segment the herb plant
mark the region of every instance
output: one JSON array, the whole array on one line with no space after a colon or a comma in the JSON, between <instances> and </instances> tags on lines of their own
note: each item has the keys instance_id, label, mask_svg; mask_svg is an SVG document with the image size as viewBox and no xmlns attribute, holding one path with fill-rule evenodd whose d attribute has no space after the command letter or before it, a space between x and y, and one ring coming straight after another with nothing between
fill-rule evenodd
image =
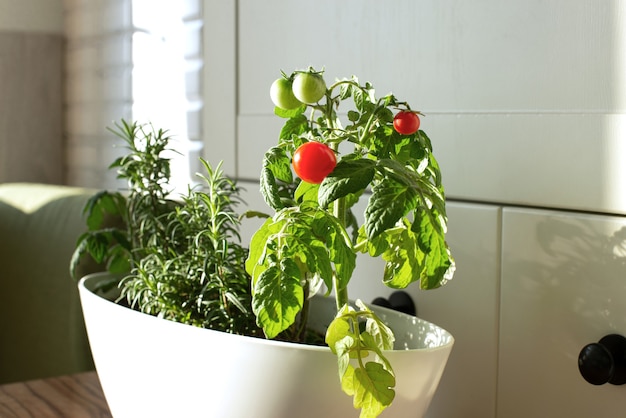
<instances>
[{"instance_id":1,"label":"herb plant","mask_svg":"<svg viewBox=\"0 0 626 418\"><path fill-rule=\"evenodd\" d=\"M128 182L128 193L103 191L93 196L86 207L88 231L80 237L71 265L72 273L84 254L90 254L97 263L104 263L110 272L126 274L120 284L123 299L142 312L183 323L246 335L257 335L258 331L251 309L250 278L243 269L248 250L239 244L239 217L234 208L240 203L239 192L235 182L225 176L219 164L215 169L202 160L206 174L199 175L205 187L191 189L179 200L171 200L169 160L164 156L171 138L164 130L154 130L151 126L122 121L111 131L124 140L128 153L115 161L110 167L117 169L119 178Z\"/></svg>"},{"instance_id":2,"label":"herb plant","mask_svg":"<svg viewBox=\"0 0 626 418\"><path fill-rule=\"evenodd\" d=\"M326 342L338 358L339 374L343 390L354 398L354 406L361 409L361 417L376 417L393 401L395 380L392 366L384 356L384 351L393 348L394 334L377 316L360 301L350 304L347 288L356 264L356 252L382 257L386 263L382 282L393 288L403 288L416 281L423 290L439 287L453 276L454 264L445 236L447 222L444 192L439 166L433 154L430 140L424 131L418 130L420 114L391 94L376 99L372 84L361 85L356 77L340 80L326 88L322 73L311 69L285 74L272 85L271 96L275 103L275 115L285 119L277 144L265 153L260 181L261 191L266 202L275 212L252 237L246 268L252 279L252 307L259 325L269 339L287 334L290 338L299 338L305 326L308 296L323 283L336 299L337 315L326 332ZM359 199L367 199L363 225L357 225L352 209ZM346 102L345 117L340 117L339 107ZM291 164L303 181L293 177ZM292 188L293 195L285 196L283 191ZM303 152L303 148L314 148L317 152Z\"/></svg>"}]
</instances>

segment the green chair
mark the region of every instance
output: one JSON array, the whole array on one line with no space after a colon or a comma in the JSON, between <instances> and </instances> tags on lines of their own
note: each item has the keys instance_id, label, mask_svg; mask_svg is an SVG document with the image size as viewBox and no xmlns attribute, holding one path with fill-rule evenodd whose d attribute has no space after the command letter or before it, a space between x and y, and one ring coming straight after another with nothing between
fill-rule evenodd
<instances>
[{"instance_id":1,"label":"green chair","mask_svg":"<svg viewBox=\"0 0 626 418\"><path fill-rule=\"evenodd\" d=\"M87 199L93 194L93 190L64 186L21 183L0 184L0 383L20 381L74 373L94 369L84 327L76 283L69 275L69 263L77 239L86 229L82 212ZM91 271L87 267L84 273L96 270L95 265Z\"/></svg>"}]
</instances>

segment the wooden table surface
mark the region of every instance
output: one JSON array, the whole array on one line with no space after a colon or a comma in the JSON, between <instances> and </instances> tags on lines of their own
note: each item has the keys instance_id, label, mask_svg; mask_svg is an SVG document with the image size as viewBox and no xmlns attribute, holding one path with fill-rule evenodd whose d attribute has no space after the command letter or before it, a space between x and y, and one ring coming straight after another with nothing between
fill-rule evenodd
<instances>
[{"instance_id":1,"label":"wooden table surface","mask_svg":"<svg viewBox=\"0 0 626 418\"><path fill-rule=\"evenodd\" d=\"M102 391L96 372L88 372L79 374L7 384L0 386L0 418L23 418L27 417L42 418L112 418Z\"/></svg>"}]
</instances>

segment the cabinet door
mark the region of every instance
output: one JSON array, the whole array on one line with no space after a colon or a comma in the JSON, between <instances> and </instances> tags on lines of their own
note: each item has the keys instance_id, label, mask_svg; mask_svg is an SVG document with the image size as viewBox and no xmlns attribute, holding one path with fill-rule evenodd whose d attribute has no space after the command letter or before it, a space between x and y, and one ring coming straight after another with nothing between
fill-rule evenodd
<instances>
[{"instance_id":1,"label":"cabinet door","mask_svg":"<svg viewBox=\"0 0 626 418\"><path fill-rule=\"evenodd\" d=\"M623 416L626 387L612 385L594 386L586 382L579 374L577 360L582 347L610 333L626 334L626 218L536 210L504 209L503 217L500 342L498 388L498 418L546 418L559 417L578 418Z\"/></svg>"},{"instance_id":2,"label":"cabinet door","mask_svg":"<svg viewBox=\"0 0 626 418\"><path fill-rule=\"evenodd\" d=\"M495 418L496 392L499 294L500 220L500 208L495 206L449 202L447 208L449 223L447 238L457 266L454 278L441 288L427 291L420 291L415 284L404 290L411 295L417 306L418 316L436 324L451 332L456 340L441 381L427 414L428 418ZM363 256L358 258L358 265L349 289L350 295L369 302L378 296L388 296L393 290L386 287L381 283L383 267L381 260Z\"/></svg>"},{"instance_id":3,"label":"cabinet door","mask_svg":"<svg viewBox=\"0 0 626 418\"><path fill-rule=\"evenodd\" d=\"M428 418L495 418L496 391L499 293L499 278L500 208L487 205L448 203L449 230L447 237L457 268L454 278L444 286L436 290L420 291L409 289L416 299L419 316L448 330L455 337L455 343L438 389L427 414Z\"/></svg>"}]
</instances>

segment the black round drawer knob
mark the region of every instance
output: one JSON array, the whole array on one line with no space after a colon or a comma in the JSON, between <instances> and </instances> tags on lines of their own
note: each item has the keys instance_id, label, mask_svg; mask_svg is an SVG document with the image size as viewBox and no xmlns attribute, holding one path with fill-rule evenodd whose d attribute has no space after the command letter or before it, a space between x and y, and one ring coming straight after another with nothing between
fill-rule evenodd
<instances>
[{"instance_id":1,"label":"black round drawer knob","mask_svg":"<svg viewBox=\"0 0 626 418\"><path fill-rule=\"evenodd\" d=\"M585 380L594 385L601 385L608 383L615 385L622 385L626 383L626 338L617 334L611 334L602 338L599 342L586 345L580 352L578 360L579 371Z\"/></svg>"},{"instance_id":2,"label":"black round drawer knob","mask_svg":"<svg viewBox=\"0 0 626 418\"><path fill-rule=\"evenodd\" d=\"M390 295L388 299L382 297L378 297L373 300L372 304L388 308L411 315L416 316L417 314L417 310L414 302L409 294L403 291L395 291Z\"/></svg>"}]
</instances>

